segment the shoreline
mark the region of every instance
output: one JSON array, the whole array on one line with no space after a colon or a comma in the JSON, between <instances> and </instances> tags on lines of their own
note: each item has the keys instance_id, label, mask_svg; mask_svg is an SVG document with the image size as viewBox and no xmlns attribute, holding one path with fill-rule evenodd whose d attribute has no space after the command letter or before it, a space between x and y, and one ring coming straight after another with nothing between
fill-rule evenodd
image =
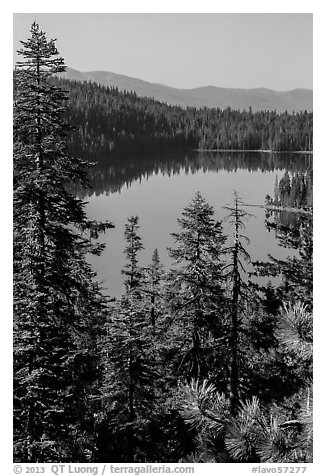
<instances>
[{"instance_id":1,"label":"shoreline","mask_svg":"<svg viewBox=\"0 0 326 476\"><path fill-rule=\"evenodd\" d=\"M257 149L253 150L247 149L195 149L196 152L246 152L254 153L252 152L263 153L268 153L287 154L313 154L313 151L279 151L273 150Z\"/></svg>"},{"instance_id":2,"label":"shoreline","mask_svg":"<svg viewBox=\"0 0 326 476\"><path fill-rule=\"evenodd\" d=\"M252 207L262 208L273 211L282 211L294 213L299 213L313 215L313 209L306 209L293 207L281 206L269 204L262 205L258 204L243 204L243 206Z\"/></svg>"}]
</instances>

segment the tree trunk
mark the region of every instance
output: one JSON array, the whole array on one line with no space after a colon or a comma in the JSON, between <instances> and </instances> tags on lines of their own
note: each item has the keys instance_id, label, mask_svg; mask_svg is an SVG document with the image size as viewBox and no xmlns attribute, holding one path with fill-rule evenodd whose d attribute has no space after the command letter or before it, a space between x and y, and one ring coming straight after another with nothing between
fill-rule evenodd
<instances>
[{"instance_id":1,"label":"tree trunk","mask_svg":"<svg viewBox=\"0 0 326 476\"><path fill-rule=\"evenodd\" d=\"M238 265L239 243L239 233L238 210L238 204L236 200L235 205L235 235L233 255L233 281L232 300L231 323L231 351L230 374L230 401L231 411L234 415L238 402L238 384L239 380L238 373L238 311L239 289L239 272Z\"/></svg>"}]
</instances>

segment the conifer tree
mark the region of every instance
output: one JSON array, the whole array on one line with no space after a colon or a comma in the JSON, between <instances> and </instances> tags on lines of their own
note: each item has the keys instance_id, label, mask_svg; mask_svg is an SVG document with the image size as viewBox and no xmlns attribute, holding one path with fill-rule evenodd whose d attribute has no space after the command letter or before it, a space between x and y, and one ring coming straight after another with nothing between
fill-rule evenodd
<instances>
[{"instance_id":1,"label":"conifer tree","mask_svg":"<svg viewBox=\"0 0 326 476\"><path fill-rule=\"evenodd\" d=\"M96 332L102 319L105 304L98 285L93 279L95 275L85 258L88 252L99 254L104 246L93 241L100 233L112 225L88 220L85 214L83 202L69 193L67 186L72 182L87 183L85 164L67 151L67 133L69 127L63 118L66 108L67 94L58 87L50 84L50 77L65 70L63 59L58 54L54 40L47 41L45 33L33 22L30 36L18 53L24 60L17 63L14 78L14 311L14 448L16 461L34 462L88 460L91 449L89 401L92 395L94 381L97 377Z\"/></svg>"},{"instance_id":2,"label":"conifer tree","mask_svg":"<svg viewBox=\"0 0 326 476\"><path fill-rule=\"evenodd\" d=\"M129 218L125 226L125 235L126 244L125 253L127 262L122 272L126 275L125 286L126 291L120 300L116 302L107 326L107 337L105 345L105 376L103 389L107 418L107 423L110 427L111 437L119 443L117 448L111 441L107 457L114 461L136 462L148 457L143 455L145 450L141 443L147 427L151 420L155 405L156 381L158 376L156 367L154 345L152 330L145 302L142 294L143 270L138 263L138 254L143 248L142 242L138 232L139 227L137 215Z\"/></svg>"},{"instance_id":3,"label":"conifer tree","mask_svg":"<svg viewBox=\"0 0 326 476\"><path fill-rule=\"evenodd\" d=\"M275 294L278 299L284 302L292 301L292 304L300 300L307 306L310 312L313 306L313 229L311 217L305 217L294 230L286 229L287 236L285 241L283 233L280 235L281 243L289 241L298 248L298 255L284 259L277 259L269 254L269 261L265 262L257 262L253 263L255 267L254 275L259 276L276 276L280 278L281 283L276 288ZM256 286L266 293L266 289L262 286Z\"/></svg>"},{"instance_id":4,"label":"conifer tree","mask_svg":"<svg viewBox=\"0 0 326 476\"><path fill-rule=\"evenodd\" d=\"M240 273L246 273L245 269L240 258L250 262L250 257L243 245L243 240L249 241L247 237L240 232L244 227L244 219L250 215L244 211L242 207L243 203L235 191L234 194L234 203L233 207L224 207L230 212L227 218L234 228L233 239L233 244L225 249L231 256L231 263L225 267L230 269L225 273L230 283L231 290L230 303L230 314L231 318L230 327L230 337L229 341L230 349L230 402L232 411L234 412L239 400L239 351L240 345L239 336L241 329L241 312L243 300L247 298L247 287Z\"/></svg>"},{"instance_id":5,"label":"conifer tree","mask_svg":"<svg viewBox=\"0 0 326 476\"><path fill-rule=\"evenodd\" d=\"M174 259L175 267L169 275L168 294L171 316L175 333L175 344L181 347L179 367L183 368L182 373L189 378L201 378L208 373L207 356L213 348L215 337L223 341L222 322L223 294L222 285L222 250L225 240L220 222L213 219L214 211L198 191L193 200L182 212L182 218L178 219L178 223L181 228L180 232L171 234L177 247L169 249L170 255Z\"/></svg>"},{"instance_id":6,"label":"conifer tree","mask_svg":"<svg viewBox=\"0 0 326 476\"><path fill-rule=\"evenodd\" d=\"M152 260L148 267L144 269L144 282L142 287L142 291L145 299L148 303L150 321L153 331L153 336L155 336L158 325L158 321L162 313L163 299L163 288L165 277L164 267L161 263L159 254L156 248L153 253Z\"/></svg>"},{"instance_id":7,"label":"conifer tree","mask_svg":"<svg viewBox=\"0 0 326 476\"><path fill-rule=\"evenodd\" d=\"M124 235L127 245L124 251L127 259L127 263L125 267L122 271L123 274L126 275L125 285L126 289L126 293L132 295L136 294L139 295L140 289L140 284L143 277L143 271L138 265L138 254L143 248L142 242L140 237L137 233L139 227L138 223L139 219L138 216L133 216L128 219L125 227L125 231Z\"/></svg>"}]
</instances>

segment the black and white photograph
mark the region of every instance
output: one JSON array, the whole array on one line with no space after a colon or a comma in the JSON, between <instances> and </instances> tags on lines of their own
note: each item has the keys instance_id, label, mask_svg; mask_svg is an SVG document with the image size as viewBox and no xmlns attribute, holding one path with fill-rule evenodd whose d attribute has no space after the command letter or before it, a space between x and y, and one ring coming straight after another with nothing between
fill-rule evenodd
<instances>
[{"instance_id":1,"label":"black and white photograph","mask_svg":"<svg viewBox=\"0 0 326 476\"><path fill-rule=\"evenodd\" d=\"M96 463L155 465L165 471L173 463L174 472L190 474L197 463L251 463L243 474L266 472L264 468L295 468L295 473L303 474L313 460L313 13L13 13L13 452L14 472L24 464L52 464L52 474L69 474L53 470L61 465L80 464L79 473L99 474Z\"/></svg>"}]
</instances>

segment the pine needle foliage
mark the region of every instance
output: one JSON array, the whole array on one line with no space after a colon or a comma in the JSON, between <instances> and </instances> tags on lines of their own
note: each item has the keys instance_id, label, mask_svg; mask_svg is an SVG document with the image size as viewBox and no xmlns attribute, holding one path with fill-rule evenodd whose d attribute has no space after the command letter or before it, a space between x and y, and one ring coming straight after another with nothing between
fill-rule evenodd
<instances>
[{"instance_id":1,"label":"pine needle foliage","mask_svg":"<svg viewBox=\"0 0 326 476\"><path fill-rule=\"evenodd\" d=\"M200 459L207 455L216 462L221 460L235 462L312 462L312 400L310 396L310 391L302 393L300 409L296 418L287 419L283 408L275 406L271 409L267 407L263 407L257 397L244 401L240 400L235 412L231 412L229 399L223 394L219 393L213 385L205 381L201 384L193 379L189 384L180 384L180 413L191 428L196 428L199 432L197 440L199 444L196 460ZM219 445L214 447L215 442L219 440Z\"/></svg>"},{"instance_id":2,"label":"pine needle foliage","mask_svg":"<svg viewBox=\"0 0 326 476\"><path fill-rule=\"evenodd\" d=\"M307 306L299 301L292 305L284 304L284 309L278 327L276 335L283 350L287 353L294 354L297 359L312 363L313 351L313 328L312 315L307 310Z\"/></svg>"}]
</instances>

